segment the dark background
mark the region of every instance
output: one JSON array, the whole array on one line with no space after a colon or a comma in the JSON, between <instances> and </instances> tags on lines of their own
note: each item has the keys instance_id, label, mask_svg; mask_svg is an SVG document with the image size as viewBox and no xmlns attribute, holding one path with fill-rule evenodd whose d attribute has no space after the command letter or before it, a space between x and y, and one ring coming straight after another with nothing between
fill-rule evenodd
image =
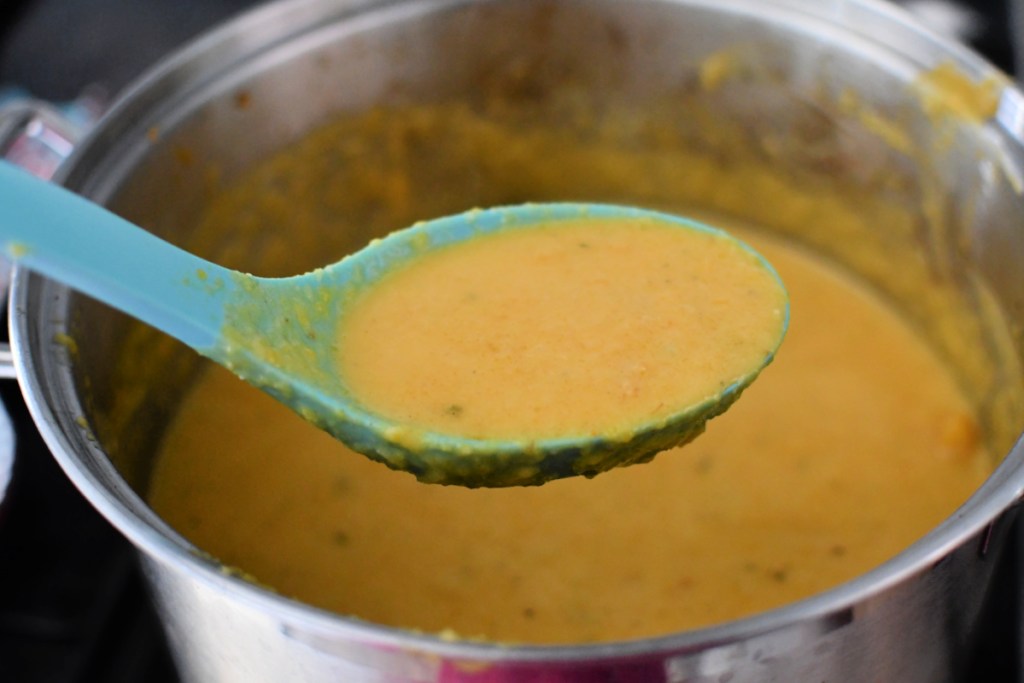
<instances>
[{"instance_id":1,"label":"dark background","mask_svg":"<svg viewBox=\"0 0 1024 683\"><path fill-rule=\"evenodd\" d=\"M211 25L259 3L255 0L0 0L0 84L20 84L45 100L73 100L87 84L98 84L113 94L168 52ZM1011 0L965 0L946 3L972 16L971 26L965 29L966 39L1005 71L1012 71L1013 57L1009 29ZM904 0L901 4L918 13L921 19L949 16L948 12L934 11L942 0Z\"/></svg>"},{"instance_id":2,"label":"dark background","mask_svg":"<svg viewBox=\"0 0 1024 683\"><path fill-rule=\"evenodd\" d=\"M0 395L14 421L18 437L17 454L9 495L0 510L0 683L171 683L178 681L129 545L78 494L49 455L32 425L14 382L0 384ZM87 88L108 100L155 61L209 26L258 3L253 0L0 0L0 93L15 86L45 100L65 102L77 99ZM973 656L971 681L1021 681L1019 553L1014 549L998 577L995 597ZM991 0L959 4L970 13L963 38L1009 73L1014 67L1008 0Z\"/></svg>"}]
</instances>

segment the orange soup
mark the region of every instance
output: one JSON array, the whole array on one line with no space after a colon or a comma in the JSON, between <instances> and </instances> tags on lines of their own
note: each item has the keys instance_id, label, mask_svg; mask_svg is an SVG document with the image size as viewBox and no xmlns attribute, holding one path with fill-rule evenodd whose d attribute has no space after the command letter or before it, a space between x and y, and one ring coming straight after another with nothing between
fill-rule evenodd
<instances>
[{"instance_id":1,"label":"orange soup","mask_svg":"<svg viewBox=\"0 0 1024 683\"><path fill-rule=\"evenodd\" d=\"M770 360L786 328L787 294L775 274L753 250L720 232L646 217L588 218L548 222L484 235L420 255L387 276L349 306L338 329L338 359L344 381L368 408L404 425L475 438L545 438L573 435L627 436L640 425L662 421L685 408L713 398Z\"/></svg>"},{"instance_id":2,"label":"orange soup","mask_svg":"<svg viewBox=\"0 0 1024 683\"><path fill-rule=\"evenodd\" d=\"M575 643L639 638L717 623L775 607L834 586L890 559L945 518L978 487L990 469L973 414L945 367L902 319L858 283L806 253L785 244L751 239L779 272L788 289L792 307L789 331L776 359L733 408L710 423L706 434L686 447L660 454L652 463L614 470L590 480L577 477L526 489L470 489L425 485L355 454L269 398L219 369L209 369L186 398L162 445L149 497L155 510L198 547L279 593L342 614L394 626L504 642ZM477 402L454 394L443 401L465 403L467 420ZM591 343L604 342L601 323L593 324ZM626 367L625 379L642 382L645 373Z\"/></svg>"}]
</instances>

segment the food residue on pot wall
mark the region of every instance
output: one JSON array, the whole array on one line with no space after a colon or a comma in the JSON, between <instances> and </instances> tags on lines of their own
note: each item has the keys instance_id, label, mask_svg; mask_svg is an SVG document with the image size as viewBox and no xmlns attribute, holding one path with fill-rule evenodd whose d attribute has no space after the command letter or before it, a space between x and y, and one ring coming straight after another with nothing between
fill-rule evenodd
<instances>
[{"instance_id":1,"label":"food residue on pot wall","mask_svg":"<svg viewBox=\"0 0 1024 683\"><path fill-rule=\"evenodd\" d=\"M979 81L974 80L950 62L944 62L933 69L922 74L915 83L915 88L921 93L921 100L926 112L934 118L952 117L964 123L982 124L996 114L1003 89L1008 82L1004 79L991 74Z\"/></svg>"}]
</instances>

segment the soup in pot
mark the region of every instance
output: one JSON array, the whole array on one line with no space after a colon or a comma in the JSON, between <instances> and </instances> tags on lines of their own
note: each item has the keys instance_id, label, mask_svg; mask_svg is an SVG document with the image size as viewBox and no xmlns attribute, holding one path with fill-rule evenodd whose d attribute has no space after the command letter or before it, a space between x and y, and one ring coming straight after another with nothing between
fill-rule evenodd
<instances>
[{"instance_id":1,"label":"soup in pot","mask_svg":"<svg viewBox=\"0 0 1024 683\"><path fill-rule=\"evenodd\" d=\"M990 468L973 413L943 365L898 315L851 277L796 247L752 232L740 233L774 264L790 291L792 310L789 334L775 361L729 412L710 423L706 434L688 446L660 454L652 463L525 489L468 489L427 485L354 454L271 399L219 369L209 368L187 397L165 439L149 497L155 510L196 545L260 583L307 603L381 624L504 642L573 643L642 638L734 619L805 597L856 576L896 554L951 513L983 480Z\"/></svg>"}]
</instances>

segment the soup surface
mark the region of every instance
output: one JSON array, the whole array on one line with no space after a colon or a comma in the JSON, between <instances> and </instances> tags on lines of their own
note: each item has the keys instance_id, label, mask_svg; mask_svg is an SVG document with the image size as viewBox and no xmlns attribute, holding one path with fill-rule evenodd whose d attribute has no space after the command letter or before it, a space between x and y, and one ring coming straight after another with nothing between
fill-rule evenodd
<instances>
[{"instance_id":1,"label":"soup surface","mask_svg":"<svg viewBox=\"0 0 1024 683\"><path fill-rule=\"evenodd\" d=\"M344 614L394 626L509 642L566 643L638 638L712 624L774 607L833 586L891 558L951 513L981 483L989 468L972 413L941 363L891 310L841 273L796 248L747 235L786 281L792 305L789 332L777 358L731 410L709 424L707 433L688 446L659 455L652 463L610 471L591 480L571 478L528 489L470 489L425 485L350 452L282 406L219 369L210 368L185 401L162 446L149 497L155 510L197 546L285 595Z\"/></svg>"},{"instance_id":2,"label":"soup surface","mask_svg":"<svg viewBox=\"0 0 1024 683\"><path fill-rule=\"evenodd\" d=\"M544 438L601 434L616 438L630 436L640 424L659 423L686 408L714 398L759 369L774 353L785 331L787 299L782 283L756 253L723 233L649 218L599 218L591 216L504 230L422 254L388 275L348 306L339 324L337 356L343 380L366 407L403 425L478 439Z\"/></svg>"}]
</instances>

